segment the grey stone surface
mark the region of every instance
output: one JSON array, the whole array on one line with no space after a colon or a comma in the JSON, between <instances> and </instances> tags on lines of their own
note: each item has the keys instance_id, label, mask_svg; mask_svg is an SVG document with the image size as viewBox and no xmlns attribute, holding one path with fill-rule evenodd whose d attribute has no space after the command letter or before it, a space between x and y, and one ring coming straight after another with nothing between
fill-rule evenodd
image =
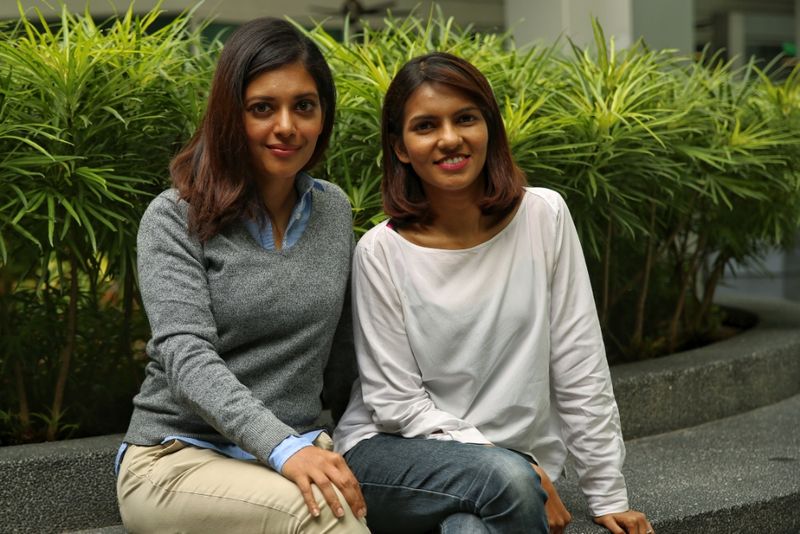
<instances>
[{"instance_id":1,"label":"grey stone surface","mask_svg":"<svg viewBox=\"0 0 800 534\"><path fill-rule=\"evenodd\" d=\"M67 534L126 534L127 531L125 529L122 525L118 525L114 526L104 527L100 528L87 530L75 531Z\"/></svg>"},{"instance_id":2,"label":"grey stone surface","mask_svg":"<svg viewBox=\"0 0 800 534\"><path fill-rule=\"evenodd\" d=\"M625 439L631 439L689 427L774 403L800 393L800 305L784 301L734 299L730 297L723 303L755 312L760 319L757 326L730 339L701 348L651 360L614 366L611 371Z\"/></svg>"},{"instance_id":3,"label":"grey stone surface","mask_svg":"<svg viewBox=\"0 0 800 534\"><path fill-rule=\"evenodd\" d=\"M121 522L117 508L113 469L113 460L123 435L112 435L99 437L21 446L0 447L0 533L52 533L91 527L117 524Z\"/></svg>"},{"instance_id":4,"label":"grey stone surface","mask_svg":"<svg viewBox=\"0 0 800 534\"><path fill-rule=\"evenodd\" d=\"M651 361L612 367L612 375L628 445L628 458L625 469L631 492L632 505L649 513L659 534L691 532L725 533L752 532L799 534L800 530L798 487L800 479L800 419L800 306L782 301L729 301L725 303L757 312L761 319L758 328L715 345ZM122 534L114 489L113 458L122 436L118 435L42 444L0 448L0 533L85 531L89 533ZM575 521L567 532L576 534L605 532L590 522L573 477L560 484ZM746 413L696 427L638 439L633 438L692 426L742 412Z\"/></svg>"},{"instance_id":5,"label":"grey stone surface","mask_svg":"<svg viewBox=\"0 0 800 534\"><path fill-rule=\"evenodd\" d=\"M627 457L624 469L632 507L647 513L657 534L679 534L688 533L721 534L755 533L764 534L800 534L800 394L773 405L756 409L746 413L695 427L638 439L627 442ZM577 489L576 476L572 474L557 484L565 504L574 516L573 524L567 529L568 534L600 534L606 531L590 522L584 500Z\"/></svg>"}]
</instances>

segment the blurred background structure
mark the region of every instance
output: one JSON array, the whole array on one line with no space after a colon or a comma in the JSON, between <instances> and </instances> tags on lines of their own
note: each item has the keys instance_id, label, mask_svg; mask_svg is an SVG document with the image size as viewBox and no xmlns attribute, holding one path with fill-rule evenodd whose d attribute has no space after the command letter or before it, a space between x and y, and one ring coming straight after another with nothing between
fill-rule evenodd
<instances>
[{"instance_id":1,"label":"blurred background structure","mask_svg":"<svg viewBox=\"0 0 800 534\"><path fill-rule=\"evenodd\" d=\"M625 48L641 37L652 49L673 48L683 55L698 54L707 47L711 51L722 51L723 57L742 65L752 55L765 64L780 55L782 62L791 64L797 61L800 38L800 0L439 0L438 5L461 26L471 25L481 32L512 31L518 47L534 43L552 43L559 39L568 47L567 37L580 46L592 43L591 15L597 18L607 34L614 37L617 48ZM296 0L289 2L278 0L205 0L195 12L198 19L215 19L207 30L211 35L259 16L287 16L309 26L320 22L334 35L344 27L346 21L364 20L379 23L388 10L398 16L413 11L422 16L431 8L431 0ZM733 292L800 300L800 247L789 252L776 251L768 253L762 266L743 266L727 274L719 290L720 295ZM73 12L81 12L88 6L96 20L126 10L130 0L62 0ZM31 15L32 8L39 8L46 18L57 18L59 1L54 0L21 0L21 6ZM193 4L192 0L162 0L165 22ZM18 9L14 0L3 0L0 4L0 20L18 17ZM135 9L144 13L158 4L158 0L136 0Z\"/></svg>"}]
</instances>

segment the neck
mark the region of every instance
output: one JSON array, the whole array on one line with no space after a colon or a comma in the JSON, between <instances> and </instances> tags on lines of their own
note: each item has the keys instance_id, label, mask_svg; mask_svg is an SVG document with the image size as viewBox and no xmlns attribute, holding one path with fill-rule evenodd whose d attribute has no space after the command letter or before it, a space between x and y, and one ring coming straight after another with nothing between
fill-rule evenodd
<instances>
[{"instance_id":1,"label":"neck","mask_svg":"<svg viewBox=\"0 0 800 534\"><path fill-rule=\"evenodd\" d=\"M446 249L460 249L473 247L488 240L502 228L496 216L482 214L478 205L482 192L478 187L463 191L443 191L426 189L426 195L433 213L433 221L425 225L412 225L400 230L401 235L410 241L422 246Z\"/></svg>"},{"instance_id":2,"label":"neck","mask_svg":"<svg viewBox=\"0 0 800 534\"><path fill-rule=\"evenodd\" d=\"M294 180L273 180L266 183L260 184L259 189L263 205L270 219L275 244L277 249L282 248L283 238L291 216L292 211L297 201L297 193L295 187Z\"/></svg>"},{"instance_id":3,"label":"neck","mask_svg":"<svg viewBox=\"0 0 800 534\"><path fill-rule=\"evenodd\" d=\"M431 230L444 235L450 236L459 240L469 240L486 230L487 217L482 214L478 205L478 194L472 191L461 191L457 192L425 192L433 214L433 220L429 225Z\"/></svg>"}]
</instances>

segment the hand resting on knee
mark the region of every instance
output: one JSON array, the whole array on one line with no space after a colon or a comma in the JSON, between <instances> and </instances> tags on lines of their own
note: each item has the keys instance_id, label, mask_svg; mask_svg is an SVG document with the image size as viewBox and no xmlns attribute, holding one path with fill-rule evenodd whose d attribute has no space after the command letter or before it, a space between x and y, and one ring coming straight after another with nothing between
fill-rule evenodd
<instances>
[{"instance_id":1,"label":"hand resting on knee","mask_svg":"<svg viewBox=\"0 0 800 534\"><path fill-rule=\"evenodd\" d=\"M366 505L358 482L341 455L336 453L327 451L317 447L304 447L289 458L283 466L282 474L298 486L308 507L309 511L315 518L321 515L311 489L312 483L318 487L336 516L341 517L345 514L334 490L334 486L339 489L356 517L361 518L366 517Z\"/></svg>"}]
</instances>

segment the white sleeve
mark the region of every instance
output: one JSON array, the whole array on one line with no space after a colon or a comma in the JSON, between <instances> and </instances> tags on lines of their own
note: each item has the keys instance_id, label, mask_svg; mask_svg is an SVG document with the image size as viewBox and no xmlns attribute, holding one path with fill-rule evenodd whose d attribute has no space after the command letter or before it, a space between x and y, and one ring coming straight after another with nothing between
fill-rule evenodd
<instances>
[{"instance_id":1,"label":"white sleeve","mask_svg":"<svg viewBox=\"0 0 800 534\"><path fill-rule=\"evenodd\" d=\"M452 440L469 443L490 444L489 440L474 426L436 407L424 386L420 370L410 347L398 290L387 269L377 256L359 245L355 253L353 268L353 304L355 341L363 399L374 424L383 432L398 434L407 437L421 437Z\"/></svg>"},{"instance_id":2,"label":"white sleeve","mask_svg":"<svg viewBox=\"0 0 800 534\"><path fill-rule=\"evenodd\" d=\"M595 516L629 510L626 485L621 470L625 455L618 410L614 396L600 328L584 257L574 224L564 201L559 197L555 231L555 249L552 268L550 312L551 350L551 392L561 420L567 447L575 458L580 487L587 500L591 514Z\"/></svg>"}]
</instances>

